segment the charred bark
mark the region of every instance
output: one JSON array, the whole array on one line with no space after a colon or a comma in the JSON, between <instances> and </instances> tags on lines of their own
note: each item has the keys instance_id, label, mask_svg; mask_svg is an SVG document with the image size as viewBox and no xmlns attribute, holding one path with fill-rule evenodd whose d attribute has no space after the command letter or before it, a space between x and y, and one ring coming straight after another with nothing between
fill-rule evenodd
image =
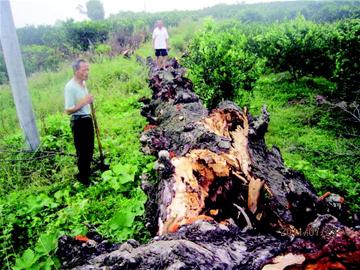
<instances>
[{"instance_id":1,"label":"charred bark","mask_svg":"<svg viewBox=\"0 0 360 270\"><path fill-rule=\"evenodd\" d=\"M239 269L250 270L261 269L268 270L291 269L357 269L360 264L360 235L358 231L354 231L341 225L332 215L322 215L310 224L302 236L293 238L288 235L260 234L254 231L243 232L238 226L221 224L211 221L199 220L189 225L184 225L177 232L155 237L149 244L141 245L133 240L129 240L121 245L113 245L94 234L88 236L94 239L81 238L77 239L65 236L60 239L57 254L62 261L62 269L69 269L90 270L97 269L147 269Z\"/></svg>"},{"instance_id":2,"label":"charred bark","mask_svg":"<svg viewBox=\"0 0 360 270\"><path fill-rule=\"evenodd\" d=\"M324 265L338 269L351 269L359 266L360 233L343 226L333 215L340 213L343 200L340 196L328 193L321 197L317 196L313 188L301 174L285 167L278 148L267 149L264 138L270 118L265 106L260 117L251 117L246 108L241 109L231 102L224 102L209 113L192 89L192 83L184 77L185 70L172 59L166 71L151 68L149 84L153 92L152 99L141 99L144 104L142 113L149 121L140 139L145 153L157 156L156 168L159 180L156 184L142 183L149 197L147 221L148 228L156 236L149 244L141 246L132 241L125 243L114 251L97 256L93 255L87 265L76 263L71 266L83 265L78 269L100 269L105 266L111 269L283 269L320 269ZM89 243L84 243L79 248L86 247ZM65 245L70 239L63 239Z\"/></svg>"},{"instance_id":3,"label":"charred bark","mask_svg":"<svg viewBox=\"0 0 360 270\"><path fill-rule=\"evenodd\" d=\"M324 200L319 199L311 186L300 173L285 168L279 149L275 148L267 149L264 138L269 122L269 115L264 106L261 117L252 117L246 109L242 110L231 102L224 102L209 113L192 91L192 84L183 77L185 70L179 67L175 61L167 71L152 70L150 85L153 91L153 98L144 105L142 113L151 124L141 137L144 153L158 155L158 167L160 182L154 195L158 209L156 219L150 224L158 224L159 234L175 228L200 215L205 215L218 221L223 221L231 218L240 227L250 226L244 217L244 212L251 221L251 226L262 230L291 229L295 232L302 229L319 214L332 213L334 209ZM178 200L179 205L175 204L177 193L184 197ZM181 216L170 206L173 202L173 208L183 211ZM173 226L164 230L163 226ZM176 188L183 189L176 192Z\"/></svg>"}]
</instances>

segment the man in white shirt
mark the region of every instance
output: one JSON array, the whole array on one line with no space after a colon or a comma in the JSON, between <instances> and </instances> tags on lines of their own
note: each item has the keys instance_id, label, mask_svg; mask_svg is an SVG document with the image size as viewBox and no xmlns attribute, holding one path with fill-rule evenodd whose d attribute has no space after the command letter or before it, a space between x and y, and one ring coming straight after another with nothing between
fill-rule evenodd
<instances>
[{"instance_id":1,"label":"man in white shirt","mask_svg":"<svg viewBox=\"0 0 360 270\"><path fill-rule=\"evenodd\" d=\"M94 141L94 130L91 115L91 110L90 105L93 101L93 96L89 94L85 84L85 82L88 78L89 68L89 63L82 59L78 59L73 64L74 77L65 85L65 112L71 116L71 126L76 150L79 173L77 176L78 180L87 186L90 184L89 175L90 177L90 165L93 157Z\"/></svg>"},{"instance_id":2,"label":"man in white shirt","mask_svg":"<svg viewBox=\"0 0 360 270\"><path fill-rule=\"evenodd\" d=\"M168 33L161 20L156 21L156 27L153 32L152 38L153 42L153 47L155 51L156 61L158 69L159 68L165 68L168 52L168 41L169 37Z\"/></svg>"}]
</instances>

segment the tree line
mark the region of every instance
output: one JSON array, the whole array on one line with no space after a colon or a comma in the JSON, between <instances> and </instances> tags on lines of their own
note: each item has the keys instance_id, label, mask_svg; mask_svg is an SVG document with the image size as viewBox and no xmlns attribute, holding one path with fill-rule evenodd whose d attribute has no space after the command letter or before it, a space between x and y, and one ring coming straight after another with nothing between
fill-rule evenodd
<instances>
[{"instance_id":1,"label":"tree line","mask_svg":"<svg viewBox=\"0 0 360 270\"><path fill-rule=\"evenodd\" d=\"M223 99L233 99L242 90L251 90L256 80L263 74L271 72L277 73L288 72L293 80L298 80L305 76L315 77L319 76L336 83L337 89L335 94L338 99L349 101L359 100L360 82L358 78L360 71L359 61L360 57L360 19L347 19L332 23L317 23L307 20L303 16L299 16L293 20L277 22L267 26L260 24L245 25L236 21L227 22L220 24L210 20L206 23L204 29L190 42L189 49L190 53L186 56L184 62L190 70L190 74L195 83L198 93L209 106L213 107Z\"/></svg>"},{"instance_id":2,"label":"tree line","mask_svg":"<svg viewBox=\"0 0 360 270\"><path fill-rule=\"evenodd\" d=\"M320 23L333 22L346 18L360 18L360 1L337 1L333 2L303 1L296 1L249 5L244 4L228 5L223 4L212 7L194 11L178 11L151 13L139 12L121 12L104 19L104 11L100 1L96 0L89 0L86 4L86 8L79 7L80 12L88 14L90 21L76 22L72 20L60 21L53 25L27 26L17 29L18 35L22 48L27 76L37 71L51 70L57 70L60 64L65 60L73 57L91 49L94 51L97 45L105 43L109 46L105 51L101 46L99 50L108 52L112 50L116 53L117 44L131 41L131 37L140 33L141 40L147 40L154 24L157 19L161 18L169 27L176 26L183 20L198 20L210 16L216 19L233 19L244 24L256 23L260 24L285 21L293 19L300 14L307 20ZM7 75L3 57L0 49L0 84L7 82Z\"/></svg>"}]
</instances>

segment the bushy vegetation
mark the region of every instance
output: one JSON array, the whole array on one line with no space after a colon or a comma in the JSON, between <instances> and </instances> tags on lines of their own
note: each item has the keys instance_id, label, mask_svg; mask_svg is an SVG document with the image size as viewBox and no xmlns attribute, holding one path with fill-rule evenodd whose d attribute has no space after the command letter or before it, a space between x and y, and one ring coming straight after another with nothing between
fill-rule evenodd
<instances>
[{"instance_id":1,"label":"bushy vegetation","mask_svg":"<svg viewBox=\"0 0 360 270\"><path fill-rule=\"evenodd\" d=\"M343 98L347 100L356 100L355 94L360 88L360 82L357 78L360 70L360 67L355 59L359 59L360 55L359 47L360 43L359 35L360 23L359 19L346 20L331 24L317 24L310 21L306 21L303 17L297 17L296 19L281 23L274 24L267 29L262 29L263 32L257 35L254 39L253 44L257 44L251 50L267 60L266 62L273 72L281 72L286 71L290 73L294 79L298 79L304 76L321 76L337 83L337 94L338 98Z\"/></svg>"},{"instance_id":2,"label":"bushy vegetation","mask_svg":"<svg viewBox=\"0 0 360 270\"><path fill-rule=\"evenodd\" d=\"M54 26L27 26L17 30L20 42L23 46L30 45L43 45L60 52L66 57L71 58L83 51L95 46L99 43L107 42L113 45L113 50L117 47L113 38L114 35L121 36L120 40L128 39L141 32L141 41L149 38L148 34L152 31L155 21L161 18L169 28L177 26L184 20L193 21L197 21L209 16L219 19L234 19L243 23L267 23L280 22L285 20L292 19L299 15L303 15L305 19L316 22L333 22L347 18L360 18L360 5L358 1L325 1L321 2L315 1L297 1L248 5L243 4L231 5L219 5L201 10L189 11L176 11L152 13L119 12L119 13L103 20L102 5L96 0L91 0L86 2L90 5L100 6L96 9L87 7L87 11L81 11L91 17L93 21L80 22L80 23L70 20L63 22L59 22ZM3 64L3 60L0 53L0 84L7 81L6 69ZM35 66L27 72L29 75L42 69ZM49 70L54 70L59 67L54 63ZM174 45L180 46L181 42L175 42Z\"/></svg>"},{"instance_id":3,"label":"bushy vegetation","mask_svg":"<svg viewBox=\"0 0 360 270\"><path fill-rule=\"evenodd\" d=\"M189 76L194 82L196 91L211 108L222 99L231 99L240 105L249 107L253 114L260 113L261 106L266 104L271 115L270 128L267 138L269 145L274 144L280 147L287 165L302 172L314 184L319 194L330 191L340 194L347 200L347 205L353 214L359 210L360 202L358 197L360 157L357 150L360 146L359 134L360 122L354 117L349 121L349 115L345 118L342 110L334 110L334 104L342 99L351 100L353 108L358 108L358 93L360 86L358 78L359 58L359 19L346 20L330 24L319 24L306 20L300 16L295 19L266 26L257 24L242 25L236 22L218 23L214 26L206 24L201 32L190 42L189 51L182 61L189 69ZM225 84L246 80L249 76L252 88L246 88L240 84L235 84L230 88ZM265 61L267 69L256 68L256 76L250 77L254 71L246 64L251 63L250 67L260 67L261 59ZM237 58L228 57L228 53L236 56L246 54L242 61L237 61ZM232 92L226 92L229 88Z\"/></svg>"},{"instance_id":4,"label":"bushy vegetation","mask_svg":"<svg viewBox=\"0 0 360 270\"><path fill-rule=\"evenodd\" d=\"M65 25L65 33L67 40L71 47L77 49L81 51L85 51L93 44L102 43L107 40L108 36L108 30L105 24L98 22L89 21L87 22L83 22L75 23L71 22Z\"/></svg>"},{"instance_id":5,"label":"bushy vegetation","mask_svg":"<svg viewBox=\"0 0 360 270\"><path fill-rule=\"evenodd\" d=\"M339 97L348 101L359 100L360 96L360 81L359 77L360 71L360 67L358 59L360 59L360 19L356 20L344 20L337 23L336 27L338 35L336 48L339 50L336 53L336 68L333 74L333 79L337 83L339 91Z\"/></svg>"},{"instance_id":6,"label":"bushy vegetation","mask_svg":"<svg viewBox=\"0 0 360 270\"><path fill-rule=\"evenodd\" d=\"M184 62L190 70L189 75L194 81L200 95L210 107L223 98L232 99L243 90L249 90L262 72L262 64L264 60L270 72L289 72L293 80L298 80L305 76L320 76L337 83L337 98L349 101L357 101L360 84L358 77L360 70L358 62L354 59L360 59L360 41L359 37L360 19L349 19L334 23L319 24L306 20L300 15L293 20L278 22L267 26L256 24L245 25L237 22L231 21L220 26L209 23L205 25L203 30L189 44L189 53ZM209 100L213 100L213 104L210 104Z\"/></svg>"},{"instance_id":7,"label":"bushy vegetation","mask_svg":"<svg viewBox=\"0 0 360 270\"><path fill-rule=\"evenodd\" d=\"M101 174L95 173L94 180L97 184L86 188L75 180L76 167L74 155L75 151L72 140L68 117L61 113L63 106L63 87L72 74L68 67L57 73L45 73L33 78L30 86L39 126L41 130L41 148L39 152L29 153L17 150L23 149L23 139L16 126L7 126L7 135L1 138L0 147L1 166L0 175L1 194L0 199L0 258L2 269L11 268L15 262L15 269L47 269L59 267L59 263L54 255L58 236L65 234L74 235L85 234L90 228L94 228L101 234L117 242L132 238L144 241L149 238L142 219L146 197L139 187L139 176L143 173L152 173L152 158L144 156L140 151L139 135L146 121L140 116L138 99L142 96L150 94L145 79L148 73L134 60L117 59L112 61L107 60L91 66L90 80L88 86L96 97L97 116L102 134L102 141L108 162L111 166L110 170ZM1 98L9 95L9 88L3 88L0 92ZM13 112L9 103L2 111L3 115ZM51 82L54 89L47 89L46 82Z\"/></svg>"},{"instance_id":8,"label":"bushy vegetation","mask_svg":"<svg viewBox=\"0 0 360 270\"><path fill-rule=\"evenodd\" d=\"M110 46L111 50L100 51L104 55L117 55L124 46L137 47L145 40L148 34L149 30L141 20L134 21L121 19L117 20L109 20L105 21L95 21L75 22L72 20L65 21L53 26L28 26L18 29L19 40L22 48L24 63L27 75L46 70L47 71L56 70L60 67L60 63L66 60L71 60L77 56L85 54L89 51L92 52L101 45ZM3 55L0 48L0 84L6 83L8 79Z\"/></svg>"},{"instance_id":9,"label":"bushy vegetation","mask_svg":"<svg viewBox=\"0 0 360 270\"><path fill-rule=\"evenodd\" d=\"M153 159L140 153L139 135L146 123L140 115L138 99L151 94L146 83L147 72L133 57L126 59L116 57L115 46L145 43L135 53L145 58L154 53L148 38L154 23L159 17L163 19L170 32L170 56L181 56L184 51L187 56L180 61L189 67L189 76L194 82L196 91L210 108L223 99L231 99L241 106L247 106L253 115L259 114L262 105L266 103L271 119L266 141L269 147L273 144L280 146L286 165L300 171L312 182L319 194L330 191L344 195L350 216L360 210L359 192L360 156L359 122L349 120L338 107L337 111L329 104L343 100L357 104L359 91L359 2L303 2L297 2L248 5L222 5L197 11L181 12L143 13L123 12L102 21L76 23L72 21L62 22L54 26L27 27L18 30L28 75L33 74L29 81L29 87L41 136L41 150L35 153L23 151L23 139L18 124L9 86L4 84L0 88L0 269L44 269L57 268L59 263L54 255L58 237L65 234L74 235L84 234L91 228L113 241L122 241L131 237L143 242L150 238L143 222L145 195L139 187L141 173L153 174L152 167ZM69 126L69 120L63 113L63 87L72 74L66 60L83 54L93 61L88 85L95 98L95 104L107 161L112 166L105 173L95 172L93 180L96 184L86 188L76 181L75 151ZM7 80L4 62L0 53L0 85ZM210 15L215 19L207 19L203 28L201 19ZM222 21L230 18L237 21Z\"/></svg>"},{"instance_id":10,"label":"bushy vegetation","mask_svg":"<svg viewBox=\"0 0 360 270\"><path fill-rule=\"evenodd\" d=\"M201 27L203 22L190 20L189 19L185 19L179 23L176 27L170 27L169 31L171 32L171 38L170 51L172 54L174 50L177 55L182 55L186 50L189 44L194 37L197 32Z\"/></svg>"},{"instance_id":11,"label":"bushy vegetation","mask_svg":"<svg viewBox=\"0 0 360 270\"><path fill-rule=\"evenodd\" d=\"M257 82L252 92L246 92L236 102L241 106L247 106L253 115L260 114L262 105L266 105L270 115L270 124L266 139L268 147L275 145L280 148L286 165L303 173L308 180L313 184L320 196L328 191L339 194L345 198L346 206L350 211L348 220L352 219L351 213L357 213L360 208L359 194L360 190L359 180L360 176L360 157L358 149L360 145L360 136L345 137L344 128L349 132L353 127L337 121L333 113L333 108L324 105L320 105L315 101L318 95L326 96L333 95L337 85L322 78L313 78L305 77L297 81L291 81L289 76L283 73L262 76ZM357 135L359 130L359 126L357 126Z\"/></svg>"},{"instance_id":12,"label":"bushy vegetation","mask_svg":"<svg viewBox=\"0 0 360 270\"><path fill-rule=\"evenodd\" d=\"M217 26L214 21L206 21L204 29L193 38L189 47L189 52L186 56L184 62L189 69L189 75L195 85L195 91L205 102L208 107L213 108L223 99L232 100L240 90L251 90L255 82L261 74L264 62L255 55L246 49L247 45L247 37L234 25L231 26L227 25Z\"/></svg>"},{"instance_id":13,"label":"bushy vegetation","mask_svg":"<svg viewBox=\"0 0 360 270\"><path fill-rule=\"evenodd\" d=\"M335 30L333 26L327 24L323 25L308 21L303 17L297 17L296 19L281 23L275 23L262 34L258 35L254 38L254 42L258 47L253 49L261 56L267 59L267 65L275 72L280 72L289 71L294 79L298 79L306 75L317 76L322 76L330 78L335 68L335 56L331 51L334 45Z\"/></svg>"},{"instance_id":14,"label":"bushy vegetation","mask_svg":"<svg viewBox=\"0 0 360 270\"><path fill-rule=\"evenodd\" d=\"M34 70L38 71L53 71L57 69L65 57L60 53L54 49L43 45L30 45L22 47L22 55L24 59L24 65L26 73L30 74L34 72Z\"/></svg>"}]
</instances>

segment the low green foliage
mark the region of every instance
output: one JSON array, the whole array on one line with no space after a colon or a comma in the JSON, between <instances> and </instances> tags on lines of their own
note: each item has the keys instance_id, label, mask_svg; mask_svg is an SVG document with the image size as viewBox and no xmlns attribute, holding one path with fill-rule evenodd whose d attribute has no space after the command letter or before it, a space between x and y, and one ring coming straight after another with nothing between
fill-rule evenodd
<instances>
[{"instance_id":1,"label":"low green foliage","mask_svg":"<svg viewBox=\"0 0 360 270\"><path fill-rule=\"evenodd\" d=\"M275 72L289 71L295 80L306 75L322 76L330 78L335 67L335 55L330 52L333 45L333 41L335 34L333 25L322 25L307 21L302 17L298 17L294 20L281 23L276 23L267 29L266 32L256 36L255 41L257 45L256 51L261 56L267 58L267 65L272 68Z\"/></svg>"},{"instance_id":2,"label":"low green foliage","mask_svg":"<svg viewBox=\"0 0 360 270\"><path fill-rule=\"evenodd\" d=\"M109 45L105 44L100 44L96 46L95 49L95 53L100 54L109 54L111 51L111 47Z\"/></svg>"},{"instance_id":3,"label":"low green foliage","mask_svg":"<svg viewBox=\"0 0 360 270\"><path fill-rule=\"evenodd\" d=\"M79 22L75 23L71 21L64 23L64 27L66 35L67 42L74 48L83 51L85 51L93 44L101 43L107 40L108 36L109 30L106 24L102 22L94 21Z\"/></svg>"},{"instance_id":4,"label":"low green foliage","mask_svg":"<svg viewBox=\"0 0 360 270\"><path fill-rule=\"evenodd\" d=\"M184 19L186 20L181 21L177 27L174 27L169 29L170 39L169 38L170 46L170 51L172 54L174 49L175 51L174 53L180 54L180 55L184 53L186 49L188 44L192 39L201 26L201 22L187 19L188 20Z\"/></svg>"},{"instance_id":5,"label":"low green foliage","mask_svg":"<svg viewBox=\"0 0 360 270\"><path fill-rule=\"evenodd\" d=\"M46 46L40 45L31 45L22 47L22 55L24 59L24 65L27 76L35 72L44 71L50 70L53 71L57 70L59 66L63 59L63 56L59 52L52 48Z\"/></svg>"},{"instance_id":6,"label":"low green foliage","mask_svg":"<svg viewBox=\"0 0 360 270\"><path fill-rule=\"evenodd\" d=\"M360 86L358 76L360 69L357 59L360 59L360 41L359 37L360 29L360 19L350 19L330 24L317 24L313 22L305 20L304 17L297 17L296 19L280 23L276 23L267 28L261 27L259 33L253 38L249 49L260 56L266 58L266 64L274 72L282 72L286 71L290 73L294 79L298 80L304 76L321 76L337 83L338 90L335 99L344 99L351 101L358 99L358 90Z\"/></svg>"},{"instance_id":7,"label":"low green foliage","mask_svg":"<svg viewBox=\"0 0 360 270\"><path fill-rule=\"evenodd\" d=\"M63 114L63 87L71 75L71 70L59 65L59 72L43 72L34 74L28 82L41 135L41 151L33 153L16 150L23 148L23 138L18 125L10 90L7 85L0 86L0 187L0 269L50 269L59 268L59 262L54 255L58 237L65 234L72 235L85 234L91 226L104 236L116 241L123 241L131 237L143 242L150 238L144 226L143 214L146 196L139 187L141 173L154 175L153 166L154 157L144 156L140 150L139 135L146 123L139 113L140 106L138 98L151 95L146 83L147 71L133 58L129 59L100 57L91 67L88 87L95 97L95 106L107 163L111 164L109 171L93 173L94 185L86 188L75 180L76 168L74 156L75 152L68 117ZM336 97L352 96L358 70L358 60L358 20L345 21L332 25L330 31L301 18L275 26L208 22L197 35L194 30L200 23L186 20L185 12L161 13L170 33L171 56L177 56L188 49L189 54L184 62L190 67L189 76L194 82L196 91L211 108L223 99L234 99L239 105L248 107L253 115L259 114L262 105L266 104L272 117L266 139L269 146L275 144L281 149L286 165L302 172L312 182L319 194L329 191L335 192L345 197L346 203L353 213L360 210L359 191L360 165L358 149L360 142L358 136L343 137L346 127L333 119L333 113L328 107L315 103L315 96ZM36 44L40 46L31 47L29 53L49 54L49 67L58 63L51 60L53 52L42 45L50 46L67 55L71 55L78 50L88 50L90 39L98 55L109 54L109 46L100 43L107 39L107 32L122 29L132 34L136 31L148 31L160 14L136 14L129 12L114 16L107 22L92 22L76 23L69 21L53 29L41 28L30 31L39 31L35 41L31 40L31 35L26 35L27 45ZM188 12L188 18L210 15L220 18L237 17L246 22L283 20L286 16L295 17L291 7L278 14L262 15L248 7L240 10L223 6L196 12ZM149 41L135 53L144 58L154 53ZM333 10L325 20L331 22L349 10ZM0 83L6 81L5 67L0 57ZM270 69L264 76L264 62L259 55L267 58ZM320 75L329 77L330 68L335 83L314 76ZM289 75L289 70L299 80L293 81ZM336 46L332 48L327 47L330 39ZM314 14L305 9L305 18ZM284 56L295 58L287 62ZM31 60L32 69L37 65ZM260 49L268 53L262 56ZM275 3L277 11L281 5Z\"/></svg>"},{"instance_id":8,"label":"low green foliage","mask_svg":"<svg viewBox=\"0 0 360 270\"><path fill-rule=\"evenodd\" d=\"M359 96L360 82L359 78L360 70L360 66L359 62L360 56L360 19L347 20L341 21L337 23L336 27L338 34L338 47L337 45L338 50L336 56L336 68L334 72L334 79L338 86L339 92L339 97L350 101L355 100L359 100Z\"/></svg>"},{"instance_id":9,"label":"low green foliage","mask_svg":"<svg viewBox=\"0 0 360 270\"><path fill-rule=\"evenodd\" d=\"M139 112L140 106L137 100L142 96L150 94L146 80L147 75L146 70L132 59L117 58L111 61L107 59L100 64L92 64L88 88L94 95L103 146L107 163L111 164L110 170L102 173L95 172L93 178L94 184L87 189L75 180L76 168L74 156L75 152L68 117L63 114L63 87L71 75L68 68L55 74L48 73L32 78L31 83L36 115L42 115L38 123L41 128L41 151L34 153L10 151L9 149L21 149L23 145L22 135L7 135L0 140L1 147L8 147L0 153L1 168L0 173L1 194L0 198L0 259L3 269L14 267L14 269L48 269L59 268L59 262L54 255L58 237L65 234L72 235L85 234L91 226L104 236L115 241L123 241L131 237L143 242L150 238L143 223L144 205L147 197L139 187L141 173L152 173L153 157L144 156L140 150L139 136L146 122ZM53 82L56 90L47 89L46 79ZM45 105L40 97L45 92L50 102ZM47 116L46 111L50 112L58 111ZM18 128L14 127L13 134Z\"/></svg>"},{"instance_id":10,"label":"low green foliage","mask_svg":"<svg viewBox=\"0 0 360 270\"><path fill-rule=\"evenodd\" d=\"M189 76L193 81L195 85L195 91L204 101L207 106L211 108L217 105L221 100L226 99L231 100L239 94L241 90L251 90L255 82L262 72L264 61L260 59L254 54L246 50L247 44L247 39L245 35L240 32L236 26L230 26L230 24L217 26L213 20L207 20L202 31L193 38L189 46L189 54L185 57L184 62L185 66L189 68Z\"/></svg>"},{"instance_id":11,"label":"low green foliage","mask_svg":"<svg viewBox=\"0 0 360 270\"><path fill-rule=\"evenodd\" d=\"M266 139L268 147L275 145L280 148L286 165L303 173L308 180L313 184L320 196L327 191L338 193L344 197L348 208L354 213L360 210L360 200L358 195L360 191L360 186L358 182L360 178L360 156L354 145L360 146L360 141L358 137L348 138L341 136L343 127L330 116L330 112L325 105L317 105L315 99L316 95L328 95L334 91L335 85L323 79L313 79L305 78L296 82L290 82L284 74L272 74L261 78L256 84L253 91L245 94L242 98L237 101L239 105L248 107L252 115L260 114L262 105L266 105L270 115L270 124Z\"/></svg>"}]
</instances>

